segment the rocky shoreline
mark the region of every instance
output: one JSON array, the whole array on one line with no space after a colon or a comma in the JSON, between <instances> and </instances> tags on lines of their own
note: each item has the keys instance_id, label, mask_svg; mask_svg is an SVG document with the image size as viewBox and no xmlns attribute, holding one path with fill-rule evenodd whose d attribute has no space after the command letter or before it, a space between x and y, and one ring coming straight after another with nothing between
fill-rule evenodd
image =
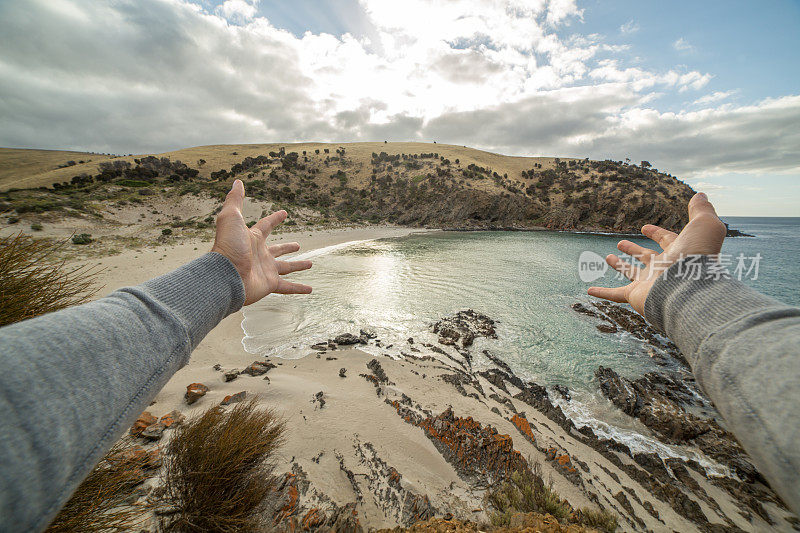
<instances>
[{"instance_id":1,"label":"rocky shoreline","mask_svg":"<svg viewBox=\"0 0 800 533\"><path fill-rule=\"evenodd\" d=\"M414 365L430 373L423 378L435 380L465 398L482 404L517 430L509 435L450 406L440 411L426 407L427 399L401 390L387 366L389 359L371 358L358 376L373 385L376 395L406 423L420 430L472 491L477 506L482 492L507 478L514 471L532 469L534 459L521 453L520 442L536 450L549 467L550 475L562 478L587 500L618 515L622 529L636 531L666 529L665 506L700 531L743 531L743 525L795 526L797 522L766 483L733 436L715 421L716 413L690 376L685 359L674 345L654 332L639 316L620 306L594 301L590 306L577 303L573 309L598 322L598 329L612 335L622 330L643 340L660 356L665 371L648 373L634 381L623 377L610 368L598 367L596 374L599 391L626 415L639 419L661 443L693 446L730 473L720 478L695 461L632 451L623 443L599 437L587 426L577 427L551 399L556 396L570 402L569 389L558 386L545 387L520 379L504 361L487 350L482 353L493 366L475 369L470 349L476 337L496 338L493 319L472 310L462 311L432 324L431 331L439 335L438 345L421 344L409 339L401 366ZM454 513L431 502L436 498L403 489L402 475L382 458L370 442L359 442L356 446L369 470L366 491L359 489L363 501L365 491L401 526ZM311 520L326 526L341 519L343 507L328 502L302 474L302 467L296 462L287 478L291 480L287 495L292 511L283 510L279 521L284 530L306 529ZM314 346L318 358L328 357L344 346L371 344L381 346L381 341L363 329L360 335L344 334ZM347 508L357 520L343 530L359 531L358 512L360 501ZM604 458L606 465L574 451L575 444ZM599 470L615 481L620 490L615 490L593 475ZM363 487L340 461L342 469L355 487ZM693 413L699 408L706 413L705 418Z\"/></svg>"},{"instance_id":2,"label":"rocky shoreline","mask_svg":"<svg viewBox=\"0 0 800 533\"><path fill-rule=\"evenodd\" d=\"M538 513L516 517L517 522L533 524L542 531L588 531L580 520L586 510L602 510L616 516L619 531L791 531L800 525L761 476L735 438L720 423L712 404L697 386L680 351L628 308L604 302L574 303L573 308L607 335L629 334L643 341L642 357L652 357L660 369L632 379L602 365L595 370L597 389L621 413L645 427L652 439L676 449L691 449L703 461L644 452L600 435L587 425L577 426L561 408L572 401L573 391L560 385L543 386L521 378L501 356L484 347L498 336L494 319L473 310L460 311L429 325L437 341L429 343L407 338L396 357L368 355L358 347L392 348L367 329L342 333L312 345L313 353L300 360L266 359L235 369L213 364L201 381L185 387L184 408L225 406L255 395L264 404L284 411L290 437L278 470L280 479L272 507L266 513L271 527L279 531L406 531L481 531L493 512L486 495L519 472L535 477L561 495L567 516L558 520ZM180 422L183 415L175 410L159 419L145 412L130 433L145 446L141 453L149 453L171 424Z\"/></svg>"}]
</instances>

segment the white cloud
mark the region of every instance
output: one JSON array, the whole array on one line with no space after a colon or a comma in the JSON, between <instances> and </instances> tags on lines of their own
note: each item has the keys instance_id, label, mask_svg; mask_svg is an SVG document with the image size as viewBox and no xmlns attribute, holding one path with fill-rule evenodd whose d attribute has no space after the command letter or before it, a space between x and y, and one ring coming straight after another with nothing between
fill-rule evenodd
<instances>
[{"instance_id":1,"label":"white cloud","mask_svg":"<svg viewBox=\"0 0 800 533\"><path fill-rule=\"evenodd\" d=\"M693 184L693 188L698 191L706 191L723 190L728 188L727 186L708 182L701 181Z\"/></svg>"},{"instance_id":2,"label":"white cloud","mask_svg":"<svg viewBox=\"0 0 800 533\"><path fill-rule=\"evenodd\" d=\"M731 90L727 91L717 91L703 96L692 102L697 105L705 105L715 103L727 99L738 91L735 90Z\"/></svg>"},{"instance_id":3,"label":"white cloud","mask_svg":"<svg viewBox=\"0 0 800 533\"><path fill-rule=\"evenodd\" d=\"M684 37L680 37L680 38L673 42L673 48L678 51L693 51L694 49L693 45L690 44Z\"/></svg>"},{"instance_id":4,"label":"white cloud","mask_svg":"<svg viewBox=\"0 0 800 533\"><path fill-rule=\"evenodd\" d=\"M258 0L225 0L223 3L215 8L215 12L231 22L238 23L244 23L251 20L256 16Z\"/></svg>"},{"instance_id":5,"label":"white cloud","mask_svg":"<svg viewBox=\"0 0 800 533\"><path fill-rule=\"evenodd\" d=\"M641 29L638 23L632 19L620 26L620 32L623 34L632 34L637 32Z\"/></svg>"},{"instance_id":6,"label":"white cloud","mask_svg":"<svg viewBox=\"0 0 800 533\"><path fill-rule=\"evenodd\" d=\"M702 89L713 75L681 67L658 71L625 60L624 45L610 46L599 36L566 32L566 24L583 16L574 1L520 0L359 0L371 29L371 41L351 35L293 35L256 16L255 2L229 0L211 12L185 0L121 0L115 3L60 0L58 12L49 0L32 0L23 6L9 1L0 6L0 145L144 153L203 144L313 140L435 140L523 155L560 155L644 159L663 169L684 175L736 171L798 171L800 165L800 96L786 96L746 106L666 113L655 108L660 95ZM699 105L723 100L721 91L697 99ZM63 24L65 9L71 24Z\"/></svg>"}]
</instances>

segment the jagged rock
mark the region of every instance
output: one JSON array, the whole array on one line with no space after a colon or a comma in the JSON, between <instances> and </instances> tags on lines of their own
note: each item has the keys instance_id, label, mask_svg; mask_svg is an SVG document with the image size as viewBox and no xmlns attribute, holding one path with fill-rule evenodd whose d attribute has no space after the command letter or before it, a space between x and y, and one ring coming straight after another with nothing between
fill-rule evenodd
<instances>
[{"instance_id":1,"label":"jagged rock","mask_svg":"<svg viewBox=\"0 0 800 533\"><path fill-rule=\"evenodd\" d=\"M221 403L222 406L228 405L234 403L238 403L242 401L246 398L246 391L241 391L235 394L225 396Z\"/></svg>"},{"instance_id":2,"label":"jagged rock","mask_svg":"<svg viewBox=\"0 0 800 533\"><path fill-rule=\"evenodd\" d=\"M243 370L242 373L250 375L254 377L259 376L266 374L270 370L277 367L273 364L269 362L255 361L250 365Z\"/></svg>"},{"instance_id":3,"label":"jagged rock","mask_svg":"<svg viewBox=\"0 0 800 533\"><path fill-rule=\"evenodd\" d=\"M159 421L149 426L143 430L140 434L140 436L151 440L157 440L161 438L163 433L167 426L162 422Z\"/></svg>"},{"instance_id":4,"label":"jagged rock","mask_svg":"<svg viewBox=\"0 0 800 533\"><path fill-rule=\"evenodd\" d=\"M229 382L234 380L239 377L240 371L237 369L232 369L224 371L223 376L225 382Z\"/></svg>"},{"instance_id":5,"label":"jagged rock","mask_svg":"<svg viewBox=\"0 0 800 533\"><path fill-rule=\"evenodd\" d=\"M340 368L339 373L339 377L344 378L346 378L346 375L347 369L343 367L344 368Z\"/></svg>"},{"instance_id":6,"label":"jagged rock","mask_svg":"<svg viewBox=\"0 0 800 533\"><path fill-rule=\"evenodd\" d=\"M190 405L194 403L207 393L210 389L205 385L201 383L193 383L187 386L187 391L185 397L186 402Z\"/></svg>"},{"instance_id":7,"label":"jagged rock","mask_svg":"<svg viewBox=\"0 0 800 533\"><path fill-rule=\"evenodd\" d=\"M185 419L185 415L178 410L174 410L160 417L160 422L164 424L168 428L174 425L178 425L182 424Z\"/></svg>"},{"instance_id":8,"label":"jagged rock","mask_svg":"<svg viewBox=\"0 0 800 533\"><path fill-rule=\"evenodd\" d=\"M490 338L497 338L493 320L487 316L470 309L464 311L460 311L452 316L443 318L433 325L433 332L439 336L438 343L445 345L455 345L460 341L462 348L467 348L473 344L475 338L479 336Z\"/></svg>"},{"instance_id":9,"label":"jagged rock","mask_svg":"<svg viewBox=\"0 0 800 533\"><path fill-rule=\"evenodd\" d=\"M153 470L161 467L162 463L161 453L159 447L154 447L150 450L146 450L140 446L136 445L111 454L107 459L110 463L142 468L148 470Z\"/></svg>"},{"instance_id":10,"label":"jagged rock","mask_svg":"<svg viewBox=\"0 0 800 533\"><path fill-rule=\"evenodd\" d=\"M629 415L638 419L657 434L661 440L670 443L685 443L690 441L711 458L730 467L738 476L748 482L764 480L755 468L746 453L732 434L721 428L713 419L705 420L687 412L679 402L693 403L698 401L696 395L682 383L674 378L652 373L646 374L636 380L631 380L621 377L612 370L601 366L595 373L602 393L616 406Z\"/></svg>"},{"instance_id":11,"label":"jagged rock","mask_svg":"<svg viewBox=\"0 0 800 533\"><path fill-rule=\"evenodd\" d=\"M130 434L135 436L139 436L147 427L157 422L157 418L153 416L150 412L144 411L137 419L132 426L130 430Z\"/></svg>"},{"instance_id":12,"label":"jagged rock","mask_svg":"<svg viewBox=\"0 0 800 533\"><path fill-rule=\"evenodd\" d=\"M362 343L361 337L356 336L350 333L345 333L338 335L334 338L334 342L339 345L345 346L346 345L353 345Z\"/></svg>"},{"instance_id":13,"label":"jagged rock","mask_svg":"<svg viewBox=\"0 0 800 533\"><path fill-rule=\"evenodd\" d=\"M610 369L601 366L595 373L600 385L601 392L626 414L638 418L646 425L655 431L667 442L678 443L693 439L709 431L710 427L709 423L688 413L678 405L661 394L644 378L634 381L623 378Z\"/></svg>"},{"instance_id":14,"label":"jagged rock","mask_svg":"<svg viewBox=\"0 0 800 533\"><path fill-rule=\"evenodd\" d=\"M688 363L676 345L661 335L637 313L627 308L617 304L601 301L591 301L593 309L579 302L575 303L571 306L574 311L605 321L597 326L598 331L609 333L615 333L620 330L626 331L633 336L670 355L683 365L688 368Z\"/></svg>"},{"instance_id":15,"label":"jagged rock","mask_svg":"<svg viewBox=\"0 0 800 533\"><path fill-rule=\"evenodd\" d=\"M214 365L213 366L212 368L216 371L220 371L221 369L221 365L222 364L218 363Z\"/></svg>"},{"instance_id":16,"label":"jagged rock","mask_svg":"<svg viewBox=\"0 0 800 533\"><path fill-rule=\"evenodd\" d=\"M375 339L377 336L377 334L371 331L363 329L360 329L360 336L361 338L370 339Z\"/></svg>"},{"instance_id":17,"label":"jagged rock","mask_svg":"<svg viewBox=\"0 0 800 533\"><path fill-rule=\"evenodd\" d=\"M492 482L502 480L517 470L529 471L529 467L524 457L514 449L512 438L508 435L499 434L493 426L483 426L471 417L464 418L456 416L450 407L438 416L419 417L396 401L386 399L387 403L393 406L407 422L420 427L446 460L453 466L458 474L469 483L485 486Z\"/></svg>"},{"instance_id":18,"label":"jagged rock","mask_svg":"<svg viewBox=\"0 0 800 533\"><path fill-rule=\"evenodd\" d=\"M324 398L324 394L323 391L318 391L313 397L311 403L318 403L319 405L319 409L323 409L325 405L326 402Z\"/></svg>"},{"instance_id":19,"label":"jagged rock","mask_svg":"<svg viewBox=\"0 0 800 533\"><path fill-rule=\"evenodd\" d=\"M373 374L379 383L389 383L388 377L377 359L373 359L367 363L367 368L371 370Z\"/></svg>"}]
</instances>

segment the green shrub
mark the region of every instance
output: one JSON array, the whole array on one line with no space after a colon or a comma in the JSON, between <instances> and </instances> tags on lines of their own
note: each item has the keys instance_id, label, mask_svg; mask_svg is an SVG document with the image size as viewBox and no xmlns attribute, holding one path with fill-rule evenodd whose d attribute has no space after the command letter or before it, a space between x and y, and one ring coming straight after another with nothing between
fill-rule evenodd
<instances>
[{"instance_id":1,"label":"green shrub","mask_svg":"<svg viewBox=\"0 0 800 533\"><path fill-rule=\"evenodd\" d=\"M137 180L126 179L122 179L117 181L116 183L121 186L132 187L136 188L141 187L147 187L151 185L151 183L145 181Z\"/></svg>"},{"instance_id":2,"label":"green shrub","mask_svg":"<svg viewBox=\"0 0 800 533\"><path fill-rule=\"evenodd\" d=\"M597 528L606 533L613 533L618 526L616 516L603 510L580 509L576 511L554 491L551 484L545 484L541 476L540 464L533 462L531 470L514 472L505 482L489 491L485 497L491 510L490 519L494 526L508 526L515 513L531 513L550 514L560 522L578 524Z\"/></svg>"},{"instance_id":3,"label":"green shrub","mask_svg":"<svg viewBox=\"0 0 800 533\"><path fill-rule=\"evenodd\" d=\"M83 234L74 235L71 240L74 244L81 245L85 245L93 242L91 234L81 233Z\"/></svg>"},{"instance_id":4,"label":"green shrub","mask_svg":"<svg viewBox=\"0 0 800 533\"><path fill-rule=\"evenodd\" d=\"M43 225L40 223L36 222L36 223L31 224L31 230L36 231L42 231L43 229Z\"/></svg>"},{"instance_id":5,"label":"green shrub","mask_svg":"<svg viewBox=\"0 0 800 533\"><path fill-rule=\"evenodd\" d=\"M10 224L15 224L21 220L17 217L15 216L10 216L9 218L8 216L7 223Z\"/></svg>"},{"instance_id":6,"label":"green shrub","mask_svg":"<svg viewBox=\"0 0 800 533\"><path fill-rule=\"evenodd\" d=\"M162 229L161 233L163 236L167 236L172 235L173 231L169 228L165 228L163 229Z\"/></svg>"}]
</instances>

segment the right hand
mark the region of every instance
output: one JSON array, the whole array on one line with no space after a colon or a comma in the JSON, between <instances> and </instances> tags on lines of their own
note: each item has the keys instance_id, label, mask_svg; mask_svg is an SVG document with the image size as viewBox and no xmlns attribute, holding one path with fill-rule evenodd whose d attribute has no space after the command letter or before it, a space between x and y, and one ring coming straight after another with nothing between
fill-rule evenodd
<instances>
[{"instance_id":1,"label":"right hand","mask_svg":"<svg viewBox=\"0 0 800 533\"><path fill-rule=\"evenodd\" d=\"M263 218L250 228L246 226L242 213L245 192L243 182L236 178L217 219L216 238L211 251L221 254L230 260L242 278L245 290L245 305L249 305L274 292L284 294L307 294L312 292L312 287L305 285L291 282L281 277L286 274L311 268L311 261L284 261L275 259L284 254L298 251L301 247L296 242L271 245L266 245L266 239L274 228L283 222L287 216L287 211L280 210Z\"/></svg>"},{"instance_id":2,"label":"right hand","mask_svg":"<svg viewBox=\"0 0 800 533\"><path fill-rule=\"evenodd\" d=\"M689 222L679 234L651 224L642 227L642 234L656 242L662 249L661 253L645 248L627 240L621 240L616 248L644 263L644 268L638 268L624 261L614 254L609 254L605 261L613 268L627 277L632 282L625 286L613 288L597 287L589 287L588 295L621 303L628 303L639 313L644 316L644 306L648 295L657 278L674 263L687 255L714 255L719 254L726 232L726 227L718 217L713 206L704 193L696 193L688 204Z\"/></svg>"}]
</instances>

